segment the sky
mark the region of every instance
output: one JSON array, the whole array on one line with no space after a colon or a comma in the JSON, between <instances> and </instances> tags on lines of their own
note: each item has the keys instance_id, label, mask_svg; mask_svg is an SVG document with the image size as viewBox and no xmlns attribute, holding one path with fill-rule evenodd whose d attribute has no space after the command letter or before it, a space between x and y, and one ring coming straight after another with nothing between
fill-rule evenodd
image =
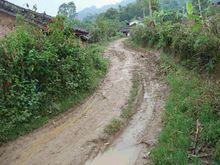
<instances>
[{"instance_id":1,"label":"sky","mask_svg":"<svg viewBox=\"0 0 220 165\"><path fill-rule=\"evenodd\" d=\"M25 7L28 2L30 9L32 9L33 5L37 4L37 11L40 12L44 12L44 11L48 14L52 16L54 16L57 14L58 8L61 4L66 2L73 1L74 1L76 5L77 11L79 11L87 7L93 6L100 7L101 7L108 4L113 4L121 1L123 0L8 0L8 1L20 6Z\"/></svg>"}]
</instances>

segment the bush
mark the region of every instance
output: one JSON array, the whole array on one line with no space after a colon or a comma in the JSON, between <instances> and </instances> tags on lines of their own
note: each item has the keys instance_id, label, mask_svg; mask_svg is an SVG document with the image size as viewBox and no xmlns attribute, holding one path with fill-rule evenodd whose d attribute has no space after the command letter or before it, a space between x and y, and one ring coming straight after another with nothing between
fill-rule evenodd
<instances>
[{"instance_id":1,"label":"bush","mask_svg":"<svg viewBox=\"0 0 220 165\"><path fill-rule=\"evenodd\" d=\"M24 27L25 26L19 27L10 35L1 41L0 48L0 110L0 143L10 140L21 134L22 131L16 130L18 126L23 127L25 133L25 125L29 125L33 120L51 116L51 114L56 114L60 111L54 104L70 96L73 97L77 97L85 91L91 91L97 84L97 79L106 72L107 64L100 55L100 49L94 45L82 45L79 40L75 38L70 29L64 27L64 19L58 18L53 23L49 25L49 32L46 34L39 30L30 26Z\"/></svg>"},{"instance_id":2,"label":"bush","mask_svg":"<svg viewBox=\"0 0 220 165\"><path fill-rule=\"evenodd\" d=\"M145 26L138 26L132 30L131 36L131 40L136 43L144 47L149 46L151 47L156 46L163 49L166 52L176 55L180 59L181 63L192 69L196 68L196 69L200 70L211 71L215 68L215 64L219 62L220 56L220 41L218 31L219 31L218 24L218 19L213 18L210 23L210 27L204 27L200 29L195 29L196 25L186 24L177 23L173 24L170 22L165 22L162 24L158 24L154 27L151 22L148 21Z\"/></svg>"},{"instance_id":3,"label":"bush","mask_svg":"<svg viewBox=\"0 0 220 165\"><path fill-rule=\"evenodd\" d=\"M215 36L211 34L207 33L200 33L196 38L194 46L194 49L196 53L196 58L199 60L200 66L205 65L206 69L208 70L212 70L217 62L219 62L220 54L220 39Z\"/></svg>"},{"instance_id":4,"label":"bush","mask_svg":"<svg viewBox=\"0 0 220 165\"><path fill-rule=\"evenodd\" d=\"M182 26L178 32L173 37L172 49L175 54L179 56L181 60L185 60L192 59L194 55L196 53L194 49L195 38L197 34L191 32L191 30L186 27Z\"/></svg>"},{"instance_id":5,"label":"bush","mask_svg":"<svg viewBox=\"0 0 220 165\"><path fill-rule=\"evenodd\" d=\"M163 48L164 51L168 50L168 52L171 48L172 42L173 44L173 39L176 34L177 33L178 33L181 27L181 25L179 24L171 24L171 22L167 22L162 26L160 27L159 32L159 41L158 46L159 48Z\"/></svg>"}]
</instances>

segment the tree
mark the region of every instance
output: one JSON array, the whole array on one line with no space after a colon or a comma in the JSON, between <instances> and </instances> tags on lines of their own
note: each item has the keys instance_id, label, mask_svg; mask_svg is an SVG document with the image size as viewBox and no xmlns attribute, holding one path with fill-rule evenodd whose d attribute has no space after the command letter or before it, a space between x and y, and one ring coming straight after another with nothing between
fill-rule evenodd
<instances>
[{"instance_id":1,"label":"tree","mask_svg":"<svg viewBox=\"0 0 220 165\"><path fill-rule=\"evenodd\" d=\"M61 5L60 5L58 13L58 15L61 15L66 17L71 20L75 18L76 16L76 7L74 2L70 2L68 3L64 3Z\"/></svg>"},{"instance_id":2,"label":"tree","mask_svg":"<svg viewBox=\"0 0 220 165\"><path fill-rule=\"evenodd\" d=\"M108 9L105 13L104 16L109 19L117 19L119 17L119 13L117 9L112 8Z\"/></svg>"}]
</instances>

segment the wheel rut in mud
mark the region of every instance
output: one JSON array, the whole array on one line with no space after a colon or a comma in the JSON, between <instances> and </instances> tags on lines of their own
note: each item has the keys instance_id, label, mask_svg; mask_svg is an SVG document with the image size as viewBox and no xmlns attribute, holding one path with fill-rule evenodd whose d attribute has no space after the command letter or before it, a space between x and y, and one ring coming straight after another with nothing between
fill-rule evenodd
<instances>
[{"instance_id":1,"label":"wheel rut in mud","mask_svg":"<svg viewBox=\"0 0 220 165\"><path fill-rule=\"evenodd\" d=\"M103 160L114 164L113 159L117 158L118 165L143 164L143 159L150 150L155 142L162 126L161 119L161 114L164 109L164 102L166 94L166 86L164 82L158 79L155 66L158 55L155 54L143 53L126 48L123 43L123 38L110 44L104 54L105 57L110 59L110 63L109 72L97 91L81 105L77 108L71 109L67 112L54 119L43 127L28 135L21 137L14 141L4 145L0 149L0 161L2 165L54 165L58 164L67 165L71 164L75 165L88 164L103 164ZM112 143L107 148L108 139L103 132L104 129L112 119L120 116L122 108L127 102L129 97L129 93L132 86L132 77L133 73L137 68L142 77L142 82L144 86L143 99L135 114L127 126ZM99 152L106 148L103 153ZM143 143L150 145L143 145Z\"/></svg>"},{"instance_id":2,"label":"wheel rut in mud","mask_svg":"<svg viewBox=\"0 0 220 165\"><path fill-rule=\"evenodd\" d=\"M110 165L114 164L119 165L137 165L150 164L149 154L152 149L156 143L160 132L162 127L162 121L161 117L163 112L165 109L165 103L167 92L167 86L165 82L161 79L157 73L157 62L159 59L159 53L148 52L144 52L136 51L126 48L127 49L134 54L137 60L139 68L138 71L142 78L143 90L143 96L141 102L134 115L130 121L128 125L114 141L104 152L100 152L96 157L87 161L86 165Z\"/></svg>"}]
</instances>

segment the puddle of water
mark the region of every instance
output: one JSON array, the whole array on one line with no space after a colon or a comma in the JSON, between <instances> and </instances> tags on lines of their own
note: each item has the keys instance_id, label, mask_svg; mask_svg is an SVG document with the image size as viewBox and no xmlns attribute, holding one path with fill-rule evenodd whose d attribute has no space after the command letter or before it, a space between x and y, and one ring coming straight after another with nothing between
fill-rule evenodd
<instances>
[{"instance_id":1,"label":"puddle of water","mask_svg":"<svg viewBox=\"0 0 220 165\"><path fill-rule=\"evenodd\" d=\"M86 163L86 165L120 165L133 165L135 162L141 149L141 146L132 146L134 147L130 147L119 150L115 149L110 149L106 152L103 154L98 155L95 159L91 161Z\"/></svg>"}]
</instances>

